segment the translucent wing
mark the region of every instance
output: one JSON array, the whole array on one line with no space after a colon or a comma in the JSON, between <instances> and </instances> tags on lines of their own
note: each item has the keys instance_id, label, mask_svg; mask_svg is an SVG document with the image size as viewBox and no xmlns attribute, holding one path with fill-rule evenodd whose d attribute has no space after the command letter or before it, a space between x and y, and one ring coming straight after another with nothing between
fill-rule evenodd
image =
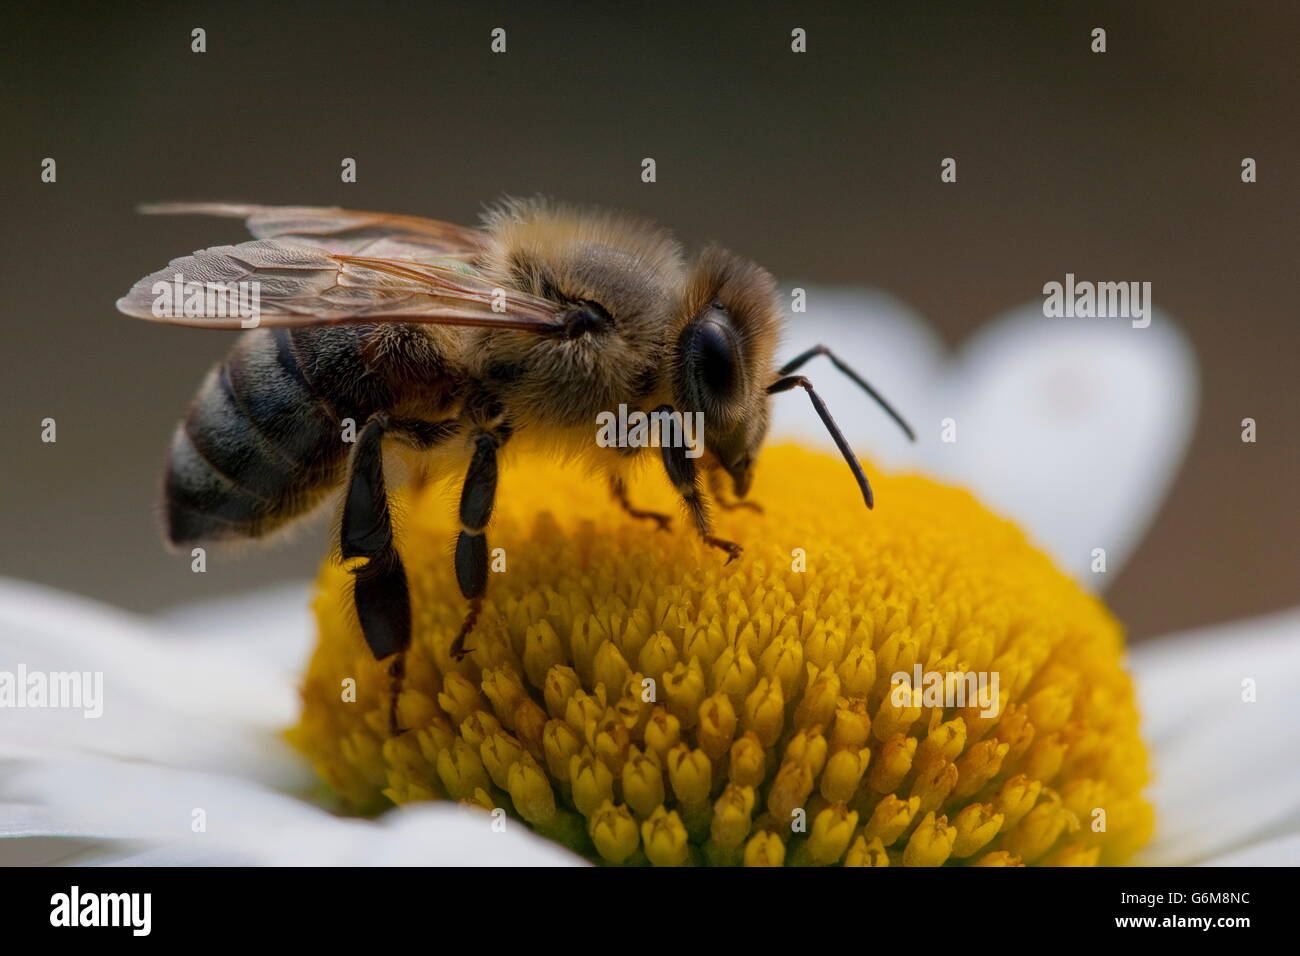
<instances>
[{"instance_id":1,"label":"translucent wing","mask_svg":"<svg viewBox=\"0 0 1300 956\"><path fill-rule=\"evenodd\" d=\"M303 245L295 240L267 239L211 248L172 260L168 267L139 280L116 306L127 315L171 324L220 329L248 328L253 325L286 326L387 322L472 326L551 333L563 328L557 303L515 291L494 288L464 262L448 259L419 260L331 253L316 245Z\"/></svg>"},{"instance_id":2,"label":"translucent wing","mask_svg":"<svg viewBox=\"0 0 1300 956\"><path fill-rule=\"evenodd\" d=\"M145 214L200 214L244 219L249 232L258 239L279 239L297 244L314 246L332 253L425 261L440 259L469 259L480 251L485 237L481 230L441 221L402 215L350 210L334 207L267 206L261 205L199 202L151 204L139 207Z\"/></svg>"}]
</instances>

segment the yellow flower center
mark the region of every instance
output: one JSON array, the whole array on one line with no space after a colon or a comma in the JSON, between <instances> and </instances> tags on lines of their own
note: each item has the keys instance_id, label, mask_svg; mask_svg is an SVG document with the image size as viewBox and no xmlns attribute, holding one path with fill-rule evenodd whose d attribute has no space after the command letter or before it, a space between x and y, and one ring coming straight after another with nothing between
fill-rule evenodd
<instances>
[{"instance_id":1,"label":"yellow flower center","mask_svg":"<svg viewBox=\"0 0 1300 956\"><path fill-rule=\"evenodd\" d=\"M347 808L363 814L416 800L451 799L493 810L512 827L525 824L598 862L667 865L1081 865L1121 863L1149 838L1153 813L1140 794L1148 775L1132 684L1121 666L1122 634L1114 619L1011 526L961 491L912 476L876 478L877 508L869 514L841 461L791 446L765 450L752 494L766 512L717 511L718 533L746 547L735 563L702 544L680 518L669 535L626 515L586 472L538 458L518 458L503 473L490 535L494 574L464 662L447 653L467 608L457 589L448 547L455 531L455 483L424 487L403 501L402 550L412 593L414 633L398 715L408 733L389 737L387 665L372 659L357 626L348 573L332 561L322 570L315 607L321 638L304 681L304 714L290 736ZM630 488L637 507L676 511L668 482L651 472Z\"/></svg>"}]
</instances>

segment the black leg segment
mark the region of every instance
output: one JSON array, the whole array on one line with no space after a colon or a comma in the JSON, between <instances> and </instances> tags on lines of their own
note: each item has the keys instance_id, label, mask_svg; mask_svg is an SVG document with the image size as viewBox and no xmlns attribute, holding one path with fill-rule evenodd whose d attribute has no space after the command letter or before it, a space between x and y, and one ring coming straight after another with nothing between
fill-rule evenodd
<instances>
[{"instance_id":1,"label":"black leg segment","mask_svg":"<svg viewBox=\"0 0 1300 956\"><path fill-rule=\"evenodd\" d=\"M620 475L612 474L609 478L609 483L611 495L625 512L632 517L641 520L651 520L655 522L659 530L666 531L670 529L671 519L670 515L640 509L633 506L628 497L625 481Z\"/></svg>"},{"instance_id":2,"label":"black leg segment","mask_svg":"<svg viewBox=\"0 0 1300 956\"><path fill-rule=\"evenodd\" d=\"M343 513L340 544L343 559L365 558L366 563L355 570L355 601L364 636L376 659L383 659L406 649L410 642L411 622L407 581L403 565L395 546L382 466L382 440L387 422L382 416L376 416L362 429L353 452L351 474Z\"/></svg>"},{"instance_id":3,"label":"black leg segment","mask_svg":"<svg viewBox=\"0 0 1300 956\"><path fill-rule=\"evenodd\" d=\"M344 559L364 559L365 563L354 569L354 602L364 637L375 658L380 660L396 655L388 668L392 683L389 711L389 730L395 735L401 732L397 722L397 707L405 665L405 652L411 642L411 613L407 580L402 562L394 543L390 512L382 469L382 441L388 422L387 416L377 415L370 420L359 435L354 451L341 528L340 547Z\"/></svg>"},{"instance_id":4,"label":"black leg segment","mask_svg":"<svg viewBox=\"0 0 1300 956\"><path fill-rule=\"evenodd\" d=\"M463 644L476 622L487 586L488 564L488 546L485 532L493 509L498 479L497 454L501 441L497 435L485 431L475 437L473 453L462 490L459 515L462 528L458 536L455 553L455 571L461 592L470 604L466 619L451 648L451 655L459 661L470 651Z\"/></svg>"},{"instance_id":5,"label":"black leg segment","mask_svg":"<svg viewBox=\"0 0 1300 956\"><path fill-rule=\"evenodd\" d=\"M722 471L717 470L708 471L708 478L710 490L714 504L721 509L729 511L736 510L749 510L759 514L763 514L763 507L758 503L751 500L727 500Z\"/></svg>"},{"instance_id":6,"label":"black leg segment","mask_svg":"<svg viewBox=\"0 0 1300 956\"><path fill-rule=\"evenodd\" d=\"M728 563L738 557L743 549L740 544L715 537L712 533L712 526L705 499L700 491L695 461L686 455L687 448L669 443L662 446L661 453L665 469L670 480L682 498L692 520L705 543L722 550L728 554ZM671 406L665 405L655 409L655 413L672 412Z\"/></svg>"}]
</instances>

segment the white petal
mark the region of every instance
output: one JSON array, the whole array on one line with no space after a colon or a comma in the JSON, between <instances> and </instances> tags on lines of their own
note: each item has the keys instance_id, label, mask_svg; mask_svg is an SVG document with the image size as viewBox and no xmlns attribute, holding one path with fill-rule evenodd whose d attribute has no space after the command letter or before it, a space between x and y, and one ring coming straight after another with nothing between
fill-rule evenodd
<instances>
[{"instance_id":1,"label":"white petal","mask_svg":"<svg viewBox=\"0 0 1300 956\"><path fill-rule=\"evenodd\" d=\"M1149 327L1139 329L1122 319L1047 319L1036 304L1020 310L982 329L967 345L941 391L923 431L926 463L932 470L972 489L991 507L1017 520L1062 566L1094 591L1111 581L1152 520L1183 457L1196 418L1197 378L1194 354L1175 325L1157 312ZM936 439L942 419L955 421L956 441L946 443ZM1106 574L1090 571L1095 548L1105 548Z\"/></svg>"},{"instance_id":2,"label":"white petal","mask_svg":"<svg viewBox=\"0 0 1300 956\"><path fill-rule=\"evenodd\" d=\"M1287 866L1292 867L1300 865L1300 833L1292 833L1281 837L1256 843L1244 849L1235 851L1204 861L1201 865L1213 867Z\"/></svg>"},{"instance_id":3,"label":"white petal","mask_svg":"<svg viewBox=\"0 0 1300 956\"><path fill-rule=\"evenodd\" d=\"M67 825L56 822L49 808L0 795L0 866L51 866L71 863L100 846L95 840L87 837Z\"/></svg>"},{"instance_id":4,"label":"white petal","mask_svg":"<svg viewBox=\"0 0 1300 956\"><path fill-rule=\"evenodd\" d=\"M219 768L290 787L307 781L306 769L279 735L297 717L298 701L294 685L280 672L229 647L190 645L176 635L159 631L141 619L76 596L12 580L0 578L0 671L90 674L88 687L102 674L102 715L90 718L83 709L5 708L0 756L42 756L69 751L96 753L189 767Z\"/></svg>"},{"instance_id":5,"label":"white petal","mask_svg":"<svg viewBox=\"0 0 1300 956\"><path fill-rule=\"evenodd\" d=\"M392 866L446 865L465 866L585 866L585 861L554 843L535 835L517 820L508 819L503 830L493 830L491 815L440 801L405 806L380 817L377 834L368 834L366 840L353 845L350 853L336 861L343 865Z\"/></svg>"},{"instance_id":6,"label":"white petal","mask_svg":"<svg viewBox=\"0 0 1300 956\"><path fill-rule=\"evenodd\" d=\"M490 814L444 802L401 808L373 821L336 817L309 803L233 778L116 761L87 758L6 766L1 808L36 804L42 809L37 826L29 820L21 836L53 834L97 841L109 850L89 862L147 865L163 862L186 863L238 862L265 865L576 865L584 862L562 848L531 833L520 822L509 820L503 832L494 831ZM203 830L195 832L196 811L202 811ZM6 859L8 842L0 839L0 860Z\"/></svg>"},{"instance_id":7,"label":"white petal","mask_svg":"<svg viewBox=\"0 0 1300 956\"><path fill-rule=\"evenodd\" d=\"M83 852L65 861L66 865L101 867L169 867L178 866L229 867L266 865L264 861L254 856L222 851L218 848L207 849L190 846L168 846L138 849L125 849L129 844L108 846L98 845L92 850ZM0 852L5 848L0 844Z\"/></svg>"},{"instance_id":8,"label":"white petal","mask_svg":"<svg viewBox=\"0 0 1300 956\"><path fill-rule=\"evenodd\" d=\"M332 818L325 811L290 796L237 777L82 754L61 753L45 758L7 759L0 764L4 771L0 794L7 804L41 807L41 822L50 834L120 840L133 839L173 845L193 840L202 845L209 834L222 835L226 846L240 847L251 834L265 829L281 831ZM208 833L192 832L196 809L203 811Z\"/></svg>"},{"instance_id":9,"label":"white petal","mask_svg":"<svg viewBox=\"0 0 1300 956\"><path fill-rule=\"evenodd\" d=\"M807 311L789 316L786 339L777 361L783 363L816 344L827 345L892 404L916 428L945 365L942 342L930 326L897 301L882 294L861 290L811 287L807 289ZM859 456L874 464L896 469L915 464L918 449L877 405L824 357L817 357L798 370L812 380L844 434ZM794 439L834 452L836 448L801 389L773 398L772 439Z\"/></svg>"},{"instance_id":10,"label":"white petal","mask_svg":"<svg viewBox=\"0 0 1300 956\"><path fill-rule=\"evenodd\" d=\"M183 635L186 640L210 645L215 653L236 655L243 659L255 660L282 673L287 686L296 686L306 666L315 643L316 628L311 606L316 587L313 582L305 580L278 584L245 592L220 596L177 606L154 616L151 621L156 628L168 634Z\"/></svg>"},{"instance_id":11,"label":"white petal","mask_svg":"<svg viewBox=\"0 0 1300 956\"><path fill-rule=\"evenodd\" d=\"M969 488L995 509L1018 521L1059 563L1092 590L1111 582L1153 518L1183 457L1196 418L1197 378L1194 354L1172 322L1158 312L1144 330L1119 319L1046 319L1039 304L1023 308L983 328L956 357L950 356L927 324L891 298L870 292L809 287L807 312L792 315L782 361L815 344L827 344L892 402L917 430L918 442L911 446L894 424L824 358L814 359L800 371L812 378L857 453L889 469L916 468ZM772 438L793 437L833 451L833 445L811 408L795 394L774 399ZM1092 573L1093 548L1106 548L1106 574ZM945 418L955 422L956 442L943 441Z\"/></svg>"},{"instance_id":12,"label":"white petal","mask_svg":"<svg viewBox=\"0 0 1300 956\"><path fill-rule=\"evenodd\" d=\"M1269 616L1200 630L1139 645L1131 652L1131 667L1138 684L1146 736L1152 748L1156 777L1151 793L1157 812L1157 834L1146 854L1148 862L1171 864L1192 863L1259 845L1258 853L1267 854L1264 843L1294 836L1300 827L1300 693L1300 612L1300 608ZM1243 681L1254 680L1256 702L1243 702Z\"/></svg>"}]
</instances>

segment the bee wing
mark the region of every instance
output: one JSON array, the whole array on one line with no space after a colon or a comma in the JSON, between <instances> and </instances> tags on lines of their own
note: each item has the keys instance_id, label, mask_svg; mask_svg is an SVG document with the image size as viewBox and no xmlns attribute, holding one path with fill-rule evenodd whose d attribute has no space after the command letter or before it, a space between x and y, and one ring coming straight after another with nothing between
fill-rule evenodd
<instances>
[{"instance_id":1,"label":"bee wing","mask_svg":"<svg viewBox=\"0 0 1300 956\"><path fill-rule=\"evenodd\" d=\"M480 251L485 238L483 231L447 222L411 216L351 210L334 207L267 206L261 205L199 202L150 204L139 207L142 213L167 215L200 214L244 219L249 232L258 239L279 239L320 248L332 253L429 261L433 259L470 258Z\"/></svg>"},{"instance_id":2,"label":"bee wing","mask_svg":"<svg viewBox=\"0 0 1300 956\"><path fill-rule=\"evenodd\" d=\"M548 333L563 328L556 303L516 291L495 288L467 266L453 261L444 263L331 253L317 247L269 239L207 249L172 260L168 267L139 280L116 305L126 315L170 324L221 329L247 328L253 325L296 326L375 322L420 323L512 329Z\"/></svg>"}]
</instances>

